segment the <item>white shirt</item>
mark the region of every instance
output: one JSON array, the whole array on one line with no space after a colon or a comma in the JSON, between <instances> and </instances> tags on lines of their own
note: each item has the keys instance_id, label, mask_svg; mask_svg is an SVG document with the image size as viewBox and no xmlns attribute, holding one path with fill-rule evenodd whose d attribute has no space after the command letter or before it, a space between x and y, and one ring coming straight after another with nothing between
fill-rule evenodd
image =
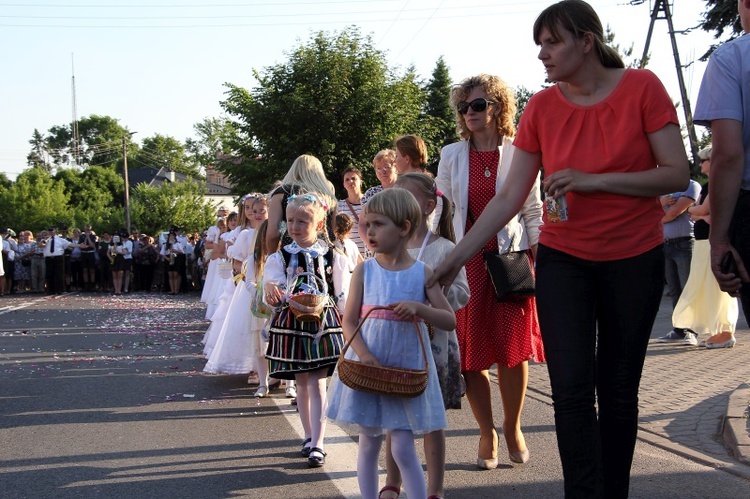
<instances>
[{"instance_id":1,"label":"white shirt","mask_svg":"<svg viewBox=\"0 0 750 499\"><path fill-rule=\"evenodd\" d=\"M52 237L50 237L46 245L45 245L43 253L45 257L55 257L62 256L65 250L70 246L71 242L65 239L58 235L54 236L54 252L51 252L52 241Z\"/></svg>"}]
</instances>

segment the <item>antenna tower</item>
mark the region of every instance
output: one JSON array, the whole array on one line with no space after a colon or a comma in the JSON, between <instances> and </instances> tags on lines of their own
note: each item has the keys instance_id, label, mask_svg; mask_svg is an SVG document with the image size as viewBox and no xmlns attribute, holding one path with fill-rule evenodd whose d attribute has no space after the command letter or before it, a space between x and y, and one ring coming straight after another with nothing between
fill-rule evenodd
<instances>
[{"instance_id":1,"label":"antenna tower","mask_svg":"<svg viewBox=\"0 0 750 499\"><path fill-rule=\"evenodd\" d=\"M79 135L77 114L76 95L75 82L74 67L73 54L71 54L71 58L72 78L71 83L72 105L71 141L71 150L73 162L76 166L80 165L80 156L81 156Z\"/></svg>"},{"instance_id":2,"label":"antenna tower","mask_svg":"<svg viewBox=\"0 0 750 499\"><path fill-rule=\"evenodd\" d=\"M670 1L666 0L654 0L650 23L641 61L641 68L645 67L655 22L658 19L666 19L669 33L678 80L686 123L687 130L690 142L690 146L694 165L699 165L700 161L697 152L697 138L694 125L690 102L686 89L676 40L674 27L672 18ZM638 5L644 3L645 0L631 0L631 5Z\"/></svg>"}]
</instances>

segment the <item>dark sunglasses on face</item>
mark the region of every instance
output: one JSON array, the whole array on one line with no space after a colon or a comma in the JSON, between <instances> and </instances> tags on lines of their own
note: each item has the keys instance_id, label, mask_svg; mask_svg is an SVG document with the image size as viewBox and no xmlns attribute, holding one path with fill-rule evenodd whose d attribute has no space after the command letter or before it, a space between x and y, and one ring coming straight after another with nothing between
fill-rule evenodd
<instances>
[{"instance_id":1,"label":"dark sunglasses on face","mask_svg":"<svg viewBox=\"0 0 750 499\"><path fill-rule=\"evenodd\" d=\"M476 98L470 102L462 101L456 104L456 108L459 114L467 114L469 107L476 112L482 112L486 109L488 105L492 105L497 103L488 100L484 98Z\"/></svg>"}]
</instances>

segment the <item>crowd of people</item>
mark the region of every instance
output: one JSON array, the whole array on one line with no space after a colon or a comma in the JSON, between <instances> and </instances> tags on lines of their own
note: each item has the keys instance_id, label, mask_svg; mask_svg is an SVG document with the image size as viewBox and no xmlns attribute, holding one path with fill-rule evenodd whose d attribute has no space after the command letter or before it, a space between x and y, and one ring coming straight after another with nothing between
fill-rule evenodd
<instances>
[{"instance_id":1,"label":"crowd of people","mask_svg":"<svg viewBox=\"0 0 750 499\"><path fill-rule=\"evenodd\" d=\"M426 146L413 134L396 138L393 148L378 152L372 162L379 184L363 192L361 171L350 166L342 174L346 197L338 202L317 158L301 155L269 195L249 194L241 200L238 220L222 219L210 230L205 246L213 248L203 295L211 325L206 334L207 373L249 374L248 382L259 384L254 396L265 397L284 380L287 395L295 399L305 435L300 451L311 468L325 465L325 425L330 421L359 433L358 481L363 498L398 498L403 487L410 497L443 497L446 410L459 409L465 394L479 428L477 468L490 470L499 466L499 438L491 406L489 368L497 366L503 416L501 427L510 463L523 464L532 459L521 430L529 361L547 362L554 401L556 429L567 497L627 497L637 426L637 395L647 345L667 280L675 308L675 329L667 335L693 340L699 325L713 336L704 342L708 348L733 347L737 307L715 284L710 298L702 295L709 261L709 247L685 261L682 249L693 244L695 223L707 238L707 189L691 182L676 113L661 82L649 71L626 69L617 52L606 46L601 23L592 8L581 0L565 0L543 10L532 31L553 86L535 95L526 106L520 130L515 131L515 97L501 78L485 74L465 79L452 90L451 100L461 141L443 148L436 178L427 172ZM343 350L345 359L380 368L425 369L428 373L425 391L409 399L370 392L339 375L336 365ZM535 265L536 295L498 300L484 264L487 255L521 251ZM379 488L377 462L385 435L386 483ZM423 436L427 469L426 481L414 441ZM745 266L728 275L723 286L736 286ZM420 341L430 344L421 366ZM639 116L623 123L619 115ZM695 310L713 312L699 318ZM709 148L700 157L710 161Z\"/></svg>"},{"instance_id":2,"label":"crowd of people","mask_svg":"<svg viewBox=\"0 0 750 499\"><path fill-rule=\"evenodd\" d=\"M337 201L318 159L301 155L269 195L249 194L242 199L239 220L220 219L205 242L212 250L203 297L212 324L206 334L207 372L249 374L248 383L257 383L256 397L265 397L284 380L288 396L294 397L305 435L299 451L311 468L323 466L328 421L359 433L357 476L363 498L399 498L402 486L411 498L444 497L446 410L459 409L464 394L478 424L477 468L490 469L499 466L499 437L491 406L489 369L496 364L503 412L502 431L509 461L519 466L532 459L521 429L529 360L548 364L566 497L627 497L637 429L639 382L654 321L668 281L674 304L674 329L663 340L695 345L699 332L711 333L704 343L707 348L733 347L738 295L746 299L748 244L744 190L734 193L740 177L748 179L748 125L746 91L724 76L742 51L717 51L702 87L716 94L697 107L715 134L714 147L701 150L703 172L721 180L703 188L692 182L675 109L662 83L648 70L627 69L616 51L606 45L602 24L594 10L583 0L564 0L544 9L533 26L533 37L552 86L532 96L516 131L514 95L500 77L483 74L464 79L450 94L461 142L443 147L436 177L427 172L426 145L418 136L404 135L372 159L379 184L363 191L361 170L350 166L342 174L345 198ZM509 253L525 254L536 282L534 293L502 298L485 262ZM402 398L360 383L355 365L378 373L394 368L428 371L423 391ZM379 488L377 466L385 436L386 484ZM424 437L427 480L414 445L416 436ZM750 24L750 0L737 1L744 29ZM722 91L746 105L723 106ZM717 279L708 290L709 268Z\"/></svg>"},{"instance_id":3,"label":"crowd of people","mask_svg":"<svg viewBox=\"0 0 750 499\"><path fill-rule=\"evenodd\" d=\"M750 276L744 263L750 260L750 194L750 97L734 72L748 65L747 35L722 47L711 57L696 110L696 122L712 126L713 146L700 151L702 171L712 180L704 188L692 181L675 108L661 81L650 71L626 68L616 50L606 45L603 27L595 11L583 0L563 0L542 10L531 31L551 85L530 98L517 131L514 94L500 77L482 74L464 79L451 90L450 100L461 141L442 148L436 176L427 171L427 148L420 136L402 135L372 159L379 184L364 191L362 170L351 166L342 172L345 199L338 200L318 158L301 154L270 192L242 196L235 212L220 207L215 224L202 235L183 236L177 226L158 239L122 230L112 233L52 227L35 235L3 229L3 292L109 291L118 294L157 286L173 295L204 277L200 295L210 324L203 339L207 373L245 375L260 399L281 388L297 407L305 439L296 447L310 468L326 465L326 425L331 422L359 434L356 470L362 498L398 499L402 486L410 498L436 499L444 496L446 410L460 410L465 397L477 423L477 469L498 468L502 433L509 463L521 466L533 457L521 431L529 362L547 362L566 497L627 498L637 430L639 384L651 333L667 282L674 306L673 330L659 339L697 346L699 334L707 333L706 348L733 348L739 298L750 307ZM534 294L502 295L486 262L511 253L522 255L535 281ZM392 396L393 384L379 390L340 370L341 359L351 368L384 373L393 368L427 376L421 389L402 397ZM503 417L498 431L493 412L489 369L496 365ZM743 28L750 32L750 0L737 0ZM386 483L379 485L378 461L385 441ZM416 448L417 436L424 442L426 478Z\"/></svg>"},{"instance_id":4,"label":"crowd of people","mask_svg":"<svg viewBox=\"0 0 750 499\"><path fill-rule=\"evenodd\" d=\"M142 234L135 228L130 234L125 228L113 231L104 230L98 235L88 223L82 231L77 227L69 228L59 223L39 231L23 230L17 233L12 228L0 228L2 239L2 271L0 275L0 295L29 293L54 295L66 292L96 292L120 295L135 292L163 291L173 294L201 289L203 269L203 237L197 233L183 235L179 227L174 226L167 232L153 236Z\"/></svg>"}]
</instances>

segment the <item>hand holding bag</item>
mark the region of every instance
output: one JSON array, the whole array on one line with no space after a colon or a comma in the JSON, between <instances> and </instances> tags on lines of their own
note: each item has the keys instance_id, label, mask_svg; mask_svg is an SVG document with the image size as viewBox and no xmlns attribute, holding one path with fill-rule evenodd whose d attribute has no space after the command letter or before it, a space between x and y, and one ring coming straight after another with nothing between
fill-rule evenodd
<instances>
[{"instance_id":1,"label":"hand holding bag","mask_svg":"<svg viewBox=\"0 0 750 499\"><path fill-rule=\"evenodd\" d=\"M535 295L535 281L534 272L527 251L523 251L510 251L501 254L497 251L491 251L483 252L483 257L486 269L494 288L497 301L502 302L512 301ZM509 241L509 248L513 248L515 233ZM469 210L468 215L473 224L475 219Z\"/></svg>"}]
</instances>

